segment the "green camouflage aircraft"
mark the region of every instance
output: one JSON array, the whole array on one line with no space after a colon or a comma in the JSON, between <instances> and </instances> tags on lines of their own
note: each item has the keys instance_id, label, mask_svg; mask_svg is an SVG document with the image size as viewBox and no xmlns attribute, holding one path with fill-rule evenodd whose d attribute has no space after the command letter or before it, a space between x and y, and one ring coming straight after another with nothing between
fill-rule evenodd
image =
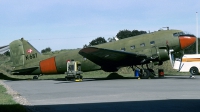
<instances>
[{"instance_id":1,"label":"green camouflage aircraft","mask_svg":"<svg viewBox=\"0 0 200 112\"><path fill-rule=\"evenodd\" d=\"M169 60L170 58L172 66L174 62L176 57L180 57L183 56L183 50L191 45L196 41L196 37L194 35L190 34L186 34L182 31L178 30L161 30L155 32L141 35L128 38L113 42L103 44L91 47L83 48L83 49L79 51L79 54L95 63L96 64L100 66L102 70L109 72L114 72L118 70L119 68L129 66L134 70L136 70L136 68L140 69L140 77L143 78L150 78L148 77L155 74L153 70L149 65L162 65L163 61ZM141 65L141 67L140 68L136 65ZM144 69L143 65L147 65Z\"/></svg>"},{"instance_id":2,"label":"green camouflage aircraft","mask_svg":"<svg viewBox=\"0 0 200 112\"><path fill-rule=\"evenodd\" d=\"M157 64L161 65L163 61L169 60L169 59L173 60L174 54L183 50L194 43L196 41L196 37L194 35L186 34L179 30L162 30L156 32L145 34L124 39L95 46L81 49L70 50L52 55L44 55L39 52L28 42L22 38L14 41L9 44L10 48L11 60L13 63L13 73L19 75L38 75L33 77L37 79L40 74L64 74L67 70L67 66L66 64L68 60L75 60L81 62L81 71L85 72L86 71L92 71L101 69L108 72L113 72L117 71L120 67L130 66L135 70L136 65L142 65L140 75L141 78L147 78L155 72L147 65L151 64ZM146 68L142 67L146 64Z\"/></svg>"}]
</instances>

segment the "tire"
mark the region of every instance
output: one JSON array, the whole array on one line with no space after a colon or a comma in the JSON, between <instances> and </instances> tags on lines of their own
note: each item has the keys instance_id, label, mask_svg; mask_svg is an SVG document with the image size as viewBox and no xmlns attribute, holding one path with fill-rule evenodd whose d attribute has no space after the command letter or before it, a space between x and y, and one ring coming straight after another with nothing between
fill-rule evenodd
<instances>
[{"instance_id":1,"label":"tire","mask_svg":"<svg viewBox=\"0 0 200 112\"><path fill-rule=\"evenodd\" d=\"M33 79L36 80L38 79L38 76L33 76Z\"/></svg>"},{"instance_id":2,"label":"tire","mask_svg":"<svg viewBox=\"0 0 200 112\"><path fill-rule=\"evenodd\" d=\"M150 73L149 70L145 69L144 68L143 73L140 73L140 78L144 79L148 79L150 77Z\"/></svg>"},{"instance_id":3,"label":"tire","mask_svg":"<svg viewBox=\"0 0 200 112\"><path fill-rule=\"evenodd\" d=\"M191 75L198 75L199 73L199 71L197 67L191 67L189 73L190 71Z\"/></svg>"}]
</instances>

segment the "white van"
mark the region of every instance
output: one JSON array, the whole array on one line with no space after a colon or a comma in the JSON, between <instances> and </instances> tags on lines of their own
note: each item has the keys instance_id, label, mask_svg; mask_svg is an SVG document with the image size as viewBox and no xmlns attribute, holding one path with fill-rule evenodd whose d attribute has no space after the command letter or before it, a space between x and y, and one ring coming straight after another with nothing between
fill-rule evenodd
<instances>
[{"instance_id":1,"label":"white van","mask_svg":"<svg viewBox=\"0 0 200 112\"><path fill-rule=\"evenodd\" d=\"M181 72L189 72L192 74L190 75L195 75L199 74L200 66L200 54L186 54L181 58L183 59L176 58L174 61L173 69L176 69Z\"/></svg>"}]
</instances>

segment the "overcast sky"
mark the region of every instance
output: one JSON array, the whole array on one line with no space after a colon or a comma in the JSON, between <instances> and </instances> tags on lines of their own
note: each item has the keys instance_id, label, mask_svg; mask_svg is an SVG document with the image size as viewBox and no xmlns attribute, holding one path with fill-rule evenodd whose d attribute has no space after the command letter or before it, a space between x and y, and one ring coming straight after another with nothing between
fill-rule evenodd
<instances>
[{"instance_id":1,"label":"overcast sky","mask_svg":"<svg viewBox=\"0 0 200 112\"><path fill-rule=\"evenodd\" d=\"M156 31L161 28L167 26L171 29L177 29L185 31L196 35L196 17L200 18L200 0L176 0L172 1L166 0L43 0L39 1L35 0L0 0L0 46L7 45L14 40L19 39L22 37L30 42L34 47L40 51L45 48L49 46L53 50L81 48L86 44L89 44L90 41L100 36L106 39L110 37L114 37L119 31L124 29L133 30ZM196 12L198 12L198 16L196 16Z\"/></svg>"}]
</instances>

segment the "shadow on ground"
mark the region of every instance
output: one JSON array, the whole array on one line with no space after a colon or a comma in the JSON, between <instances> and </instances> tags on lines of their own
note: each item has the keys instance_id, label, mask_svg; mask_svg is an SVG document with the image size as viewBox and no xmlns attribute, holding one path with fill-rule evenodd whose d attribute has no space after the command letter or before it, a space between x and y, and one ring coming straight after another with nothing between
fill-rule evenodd
<instances>
[{"instance_id":1,"label":"shadow on ground","mask_svg":"<svg viewBox=\"0 0 200 112\"><path fill-rule=\"evenodd\" d=\"M136 77L125 77L121 75L120 75L117 73L113 73L109 74L107 77L93 78L83 78L83 81L92 81L105 80L110 80L123 79L139 79ZM64 78L58 78L56 79L48 79L51 80L62 81L66 81L66 79Z\"/></svg>"},{"instance_id":2,"label":"shadow on ground","mask_svg":"<svg viewBox=\"0 0 200 112\"><path fill-rule=\"evenodd\" d=\"M138 79L138 77L125 77L117 73L113 73L109 74L107 77L93 78L84 78L83 81L92 81L105 80L109 80L124 79ZM165 74L165 77L160 77L156 76L153 78L151 79L188 79L190 75L173 75ZM9 76L2 73L0 73L0 79L5 80L17 81L26 80L33 80L32 78L28 78L24 79L9 77ZM62 81L66 81L66 79L64 78L50 78L48 79L35 79L38 80L49 80ZM44 77L46 76L41 76ZM64 75L62 76L64 77Z\"/></svg>"},{"instance_id":3,"label":"shadow on ground","mask_svg":"<svg viewBox=\"0 0 200 112\"><path fill-rule=\"evenodd\" d=\"M0 104L0 112L27 112L28 109L29 108L25 109L27 108L24 108L24 106L17 104L12 105L4 104L5 105Z\"/></svg>"},{"instance_id":4,"label":"shadow on ground","mask_svg":"<svg viewBox=\"0 0 200 112\"><path fill-rule=\"evenodd\" d=\"M101 111L108 112L152 112L199 112L200 108L199 106L200 102L200 100L198 99L174 99L170 100L162 100L142 101L136 101L116 102L111 102L93 103L73 104L63 104L45 105L41 105L27 106L25 107L29 110L27 111L31 111L36 112L34 111L43 112L61 112L59 111L66 112L103 112ZM0 105L1 110L2 108L6 111L5 109L13 108L13 106L11 105Z\"/></svg>"},{"instance_id":5,"label":"shadow on ground","mask_svg":"<svg viewBox=\"0 0 200 112\"><path fill-rule=\"evenodd\" d=\"M0 73L0 79L5 80L11 80L15 81L20 80L27 80L25 79L20 79L9 77L6 75L2 73Z\"/></svg>"}]
</instances>

